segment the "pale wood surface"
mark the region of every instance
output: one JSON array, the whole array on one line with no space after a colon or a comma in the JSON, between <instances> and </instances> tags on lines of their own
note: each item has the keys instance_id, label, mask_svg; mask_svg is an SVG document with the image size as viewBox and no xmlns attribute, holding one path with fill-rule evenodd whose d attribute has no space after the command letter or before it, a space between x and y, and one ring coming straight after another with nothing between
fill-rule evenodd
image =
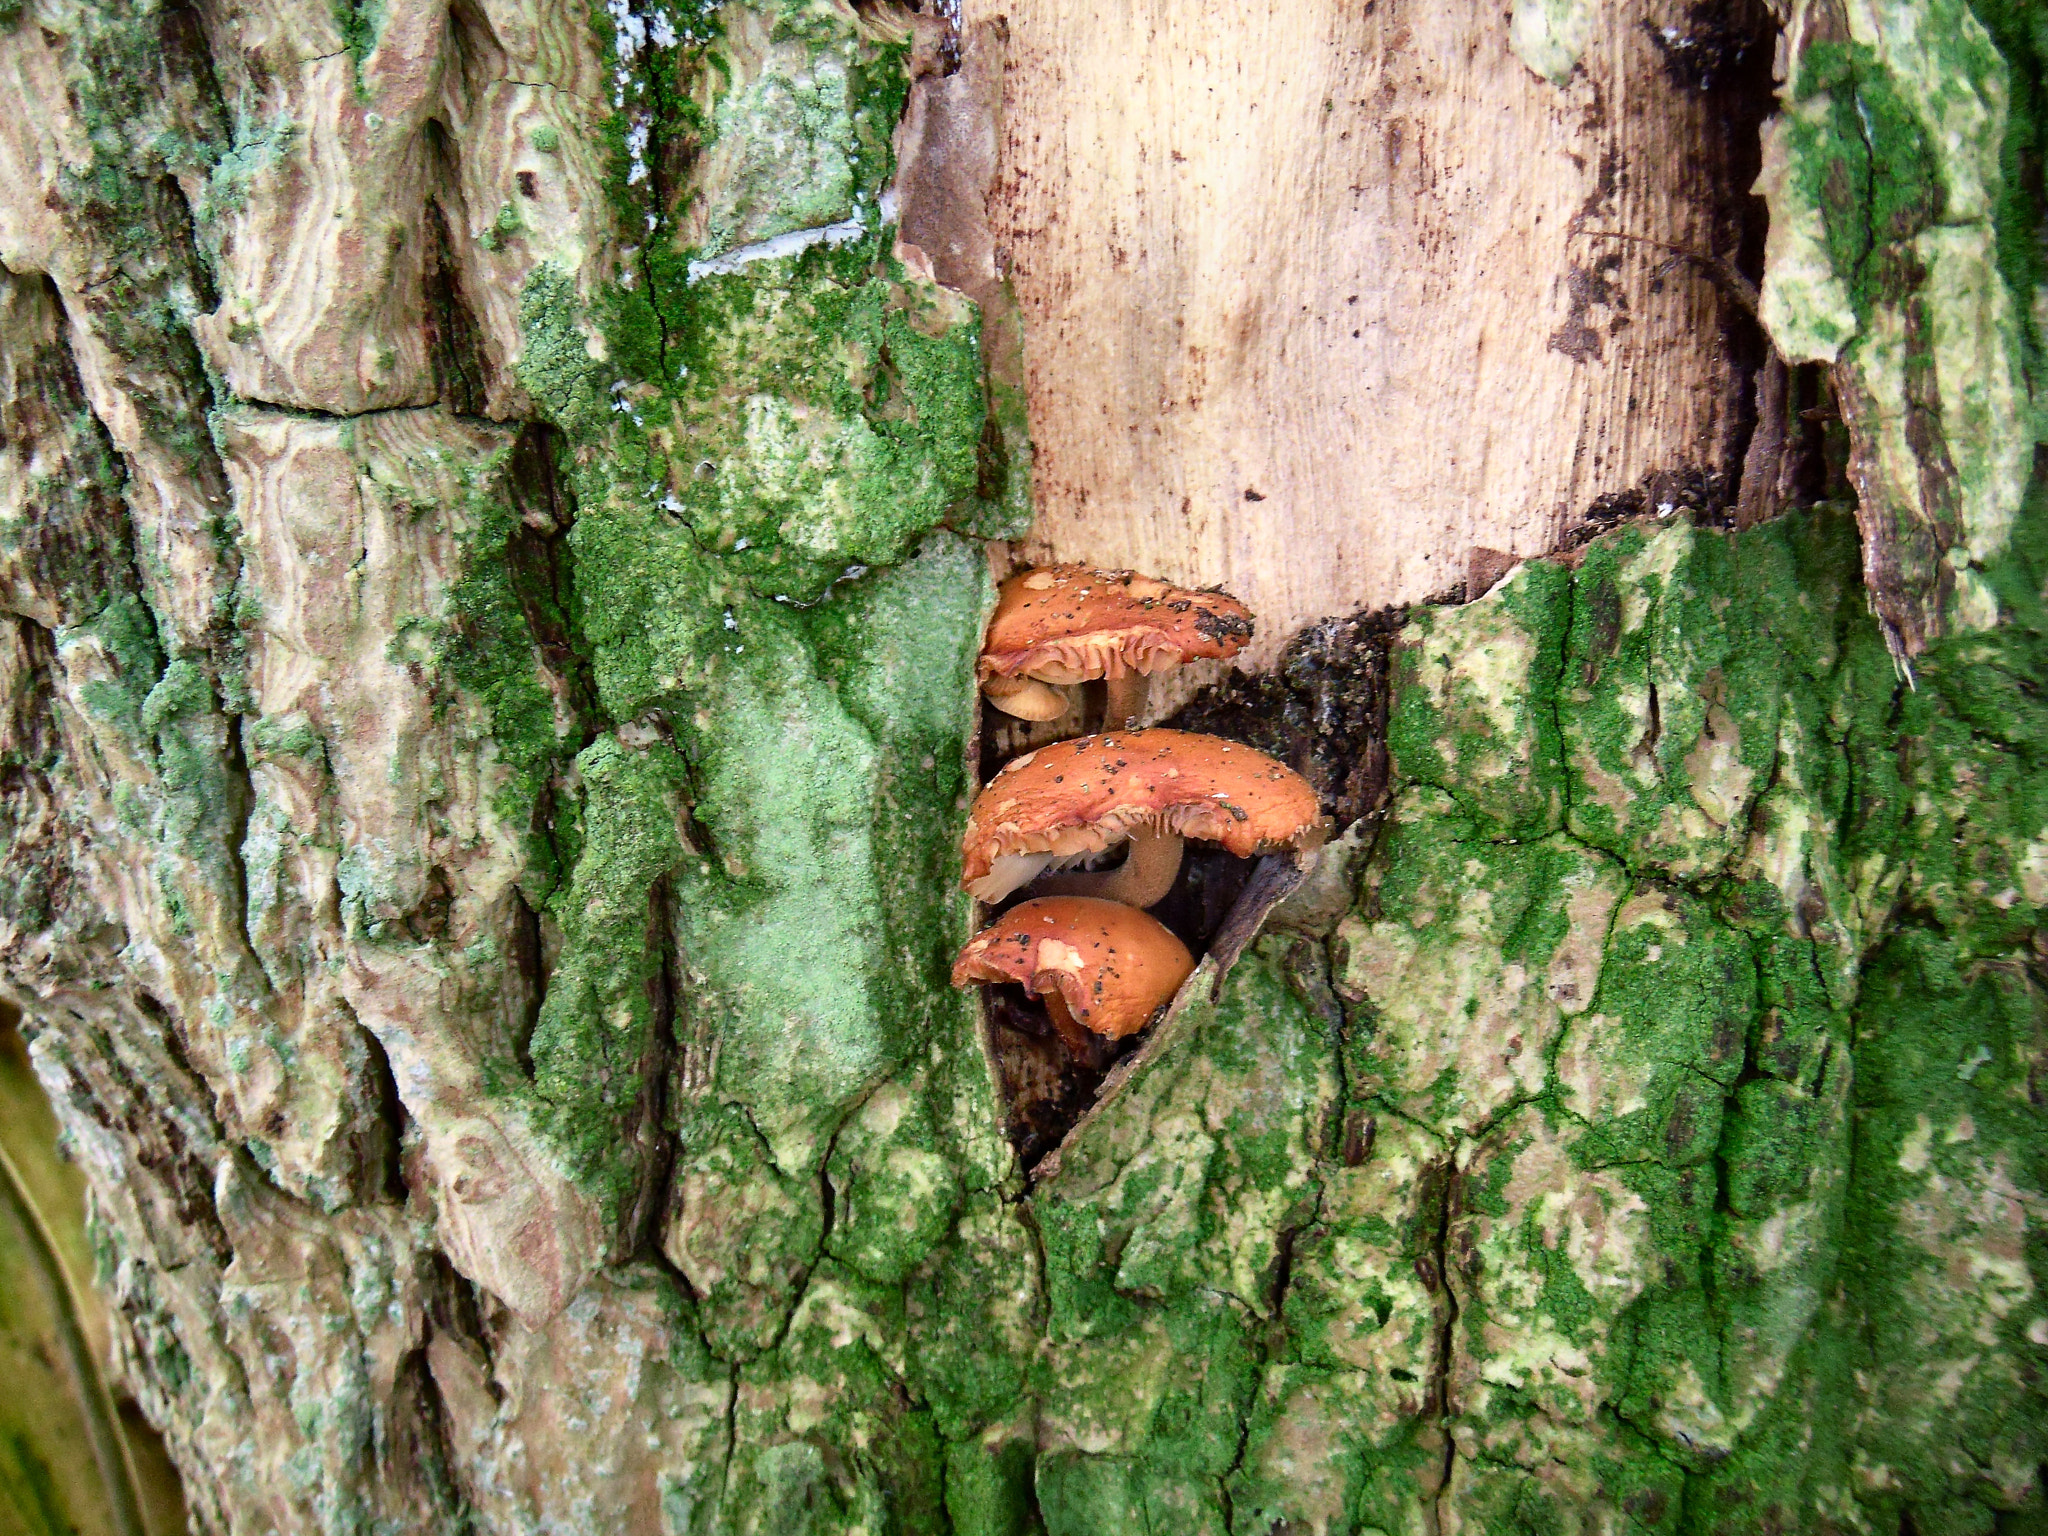
<instances>
[{"instance_id":1,"label":"pale wood surface","mask_svg":"<svg viewBox=\"0 0 2048 1536\"><path fill-rule=\"evenodd\" d=\"M1599 495L1640 486L1650 474L1721 467L1729 454L1736 381L1723 355L1723 299L1691 263L1663 273L1670 251L1597 237L1616 230L1707 253L1731 237L1715 226L1729 176L1710 124L1715 102L1670 80L1644 22L1682 21L1677 6L1626 3L1607 8L1570 84L1553 88L1510 53L1505 7L1323 0L1292 6L1217 7L1155 0L1105 7L1078 0L966 0L963 31L972 52L1003 30L998 173L989 204L994 243L1024 314L1037 522L1019 557L1136 566L1181 583L1227 585L1262 616L1246 665L1269 664L1288 635L1316 616L1440 594L1462 582L1474 548L1528 554L1553 548Z\"/></svg>"}]
</instances>

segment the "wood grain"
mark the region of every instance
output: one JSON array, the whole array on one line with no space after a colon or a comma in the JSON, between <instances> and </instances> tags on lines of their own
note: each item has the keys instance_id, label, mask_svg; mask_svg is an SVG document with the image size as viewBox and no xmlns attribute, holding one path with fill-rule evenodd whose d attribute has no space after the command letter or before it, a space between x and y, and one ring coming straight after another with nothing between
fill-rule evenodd
<instances>
[{"instance_id":1,"label":"wood grain","mask_svg":"<svg viewBox=\"0 0 2048 1536\"><path fill-rule=\"evenodd\" d=\"M1287 636L1316 616L1441 594L1462 582L1474 549L1526 555L1554 548L1600 495L1637 488L1652 474L1720 470L1736 449L1737 376L1724 353L1724 301L1697 267L1656 246L1601 237L1614 230L1706 254L1726 245L1731 173L1714 117L1726 107L1668 75L1647 23L1684 23L1676 8L1625 2L1605 10L1576 74L1562 90L1539 79L1512 53L1501 7L1324 1L1288 7L1216 7L1152 0L1101 8L1076 0L966 0L962 34L971 49L1004 30L998 176L989 204L994 241L1024 315L1037 522L1020 556L1138 566L1180 583L1226 585L1261 614L1261 634L1242 664L1269 665Z\"/></svg>"}]
</instances>

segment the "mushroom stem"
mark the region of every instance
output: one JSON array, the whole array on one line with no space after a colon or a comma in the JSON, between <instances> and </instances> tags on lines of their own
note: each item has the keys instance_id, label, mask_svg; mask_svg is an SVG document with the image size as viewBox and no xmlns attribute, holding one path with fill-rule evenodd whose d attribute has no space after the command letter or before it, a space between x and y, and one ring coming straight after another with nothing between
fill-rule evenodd
<instances>
[{"instance_id":1,"label":"mushroom stem","mask_svg":"<svg viewBox=\"0 0 2048 1536\"><path fill-rule=\"evenodd\" d=\"M1064 874L1038 882L1036 894L1089 896L1147 909L1165 897L1177 877L1182 860L1183 840L1180 834L1153 827L1140 827L1131 833L1127 860L1115 870Z\"/></svg>"},{"instance_id":2,"label":"mushroom stem","mask_svg":"<svg viewBox=\"0 0 2048 1536\"><path fill-rule=\"evenodd\" d=\"M1089 1055L1091 1043L1089 1033L1076 1021L1056 983L1041 995L1052 1023L1069 1052L1077 1056Z\"/></svg>"},{"instance_id":3,"label":"mushroom stem","mask_svg":"<svg viewBox=\"0 0 2048 1536\"><path fill-rule=\"evenodd\" d=\"M983 692L995 708L1014 717L1036 722L1058 719L1068 711L1071 701L1063 690L1031 678L991 677L982 684Z\"/></svg>"},{"instance_id":4,"label":"mushroom stem","mask_svg":"<svg viewBox=\"0 0 2048 1536\"><path fill-rule=\"evenodd\" d=\"M1134 670L1126 670L1123 675L1106 679L1106 702L1103 731L1134 728L1144 712L1149 692L1149 677Z\"/></svg>"}]
</instances>

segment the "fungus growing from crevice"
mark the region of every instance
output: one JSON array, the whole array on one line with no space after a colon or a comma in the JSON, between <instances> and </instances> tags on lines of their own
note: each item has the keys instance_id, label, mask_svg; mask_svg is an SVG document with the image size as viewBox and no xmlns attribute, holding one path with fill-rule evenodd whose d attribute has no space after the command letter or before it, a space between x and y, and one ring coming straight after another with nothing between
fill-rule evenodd
<instances>
[{"instance_id":1,"label":"fungus growing from crevice","mask_svg":"<svg viewBox=\"0 0 2048 1536\"><path fill-rule=\"evenodd\" d=\"M1142 1030L1191 973L1196 962L1185 945L1160 922L1135 908L1112 901L1085 897L1049 897L1022 902L972 939L960 953L952 972L954 984L1017 982L1032 996L1042 998L1055 1028L1074 1056L1087 1056L1089 1032L1116 1041Z\"/></svg>"},{"instance_id":2,"label":"fungus growing from crevice","mask_svg":"<svg viewBox=\"0 0 2048 1536\"><path fill-rule=\"evenodd\" d=\"M1180 867L1183 838L1211 840L1239 858L1313 846L1326 831L1315 791L1299 774L1254 749L1222 739L1163 729L1082 736L1039 749L1013 761L976 797L964 843L963 885L980 900L993 904L1039 879L1035 894L1086 895L1148 907L1166 895ZM1123 843L1131 846L1121 869L1040 876L1093 859Z\"/></svg>"},{"instance_id":3,"label":"fungus growing from crevice","mask_svg":"<svg viewBox=\"0 0 2048 1536\"><path fill-rule=\"evenodd\" d=\"M1128 571L1104 571L1080 564L1029 569L1004 581L979 664L982 690L996 708L1024 720L1049 721L1067 713L1071 699L1059 690L1098 678L1107 682L1106 728L1123 728L1143 714L1150 677L1197 658L1229 658L1239 653L1253 634L1253 617L1243 604L1221 592L1186 589Z\"/></svg>"}]
</instances>

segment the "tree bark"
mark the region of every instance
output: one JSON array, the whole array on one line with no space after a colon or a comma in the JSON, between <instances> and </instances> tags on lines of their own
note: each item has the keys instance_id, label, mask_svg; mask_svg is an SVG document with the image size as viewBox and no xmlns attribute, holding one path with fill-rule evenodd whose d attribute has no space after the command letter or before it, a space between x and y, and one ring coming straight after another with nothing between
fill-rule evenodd
<instances>
[{"instance_id":1,"label":"tree bark","mask_svg":"<svg viewBox=\"0 0 2048 1536\"><path fill-rule=\"evenodd\" d=\"M2001 0L1788 0L1770 13L1522 0L1507 14L1390 3L1238 13L1187 6L797 4L0 0L0 973L86 1186L116 1379L166 1437L200 1531L1994 1531L2046 1522L2048 1118L2048 484L2039 454L2042 55L2035 19ZM1036 735L978 717L973 665L997 575L1051 557L1233 587L1262 617L1248 671L1192 670L1153 710L1282 755L1316 783L1339 835L1300 866L1194 859L1164 911L1209 951L1190 986L1128 1056L1073 1063L1016 1000L947 985L972 919L956 842L978 781Z\"/></svg>"}]
</instances>

